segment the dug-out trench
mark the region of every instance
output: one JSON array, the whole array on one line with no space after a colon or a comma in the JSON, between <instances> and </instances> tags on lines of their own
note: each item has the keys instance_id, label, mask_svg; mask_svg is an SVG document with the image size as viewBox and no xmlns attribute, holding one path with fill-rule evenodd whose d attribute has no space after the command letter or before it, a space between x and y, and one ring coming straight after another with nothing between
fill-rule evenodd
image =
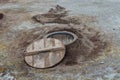
<instances>
[{"instance_id":1,"label":"dug-out trench","mask_svg":"<svg viewBox=\"0 0 120 80\"><path fill-rule=\"evenodd\" d=\"M16 41L17 41L17 42L19 46L20 47L16 47L20 49L22 53L22 57L24 57L24 52L26 48L28 45L29 44L35 40L40 39L42 39L46 34L56 31L68 31L73 33L77 35L78 37L78 38L75 42L71 44L66 46L66 54L64 58L60 63L59 66L65 65L66 66L70 66L79 64L81 62L87 61L91 59L97 58L99 55L103 54L104 50L107 48L109 43L108 42L103 33L104 32L101 32L94 28L86 26L87 25L75 25L73 26L60 24L60 25L45 26L36 28L34 29L32 29L28 31L22 32L22 34L20 34Z\"/></svg>"}]
</instances>

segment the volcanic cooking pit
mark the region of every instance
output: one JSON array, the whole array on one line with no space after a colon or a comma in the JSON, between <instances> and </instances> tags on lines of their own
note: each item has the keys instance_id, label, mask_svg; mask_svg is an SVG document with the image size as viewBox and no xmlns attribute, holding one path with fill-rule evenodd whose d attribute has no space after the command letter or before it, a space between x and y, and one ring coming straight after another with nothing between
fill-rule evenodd
<instances>
[{"instance_id":1,"label":"volcanic cooking pit","mask_svg":"<svg viewBox=\"0 0 120 80\"><path fill-rule=\"evenodd\" d=\"M75 65L79 64L78 65L82 62L87 61L87 60L97 58L100 52L101 53L107 48L108 44L107 40L105 40L104 35L100 34L102 33L98 31L93 28L79 25L75 25L71 27L67 25L60 25L56 26L48 26L41 28L32 29L29 33L21 35L22 36L20 40L24 43L20 43L20 44L25 44L23 45L24 47L26 43L27 50L26 48L26 52L28 52L28 54L27 56L26 54L25 59L28 64L33 67L42 68L47 68L52 67L58 64L58 66L66 65L67 66ZM52 41L51 39L50 43L49 40L45 40L46 39L50 39L49 38L58 40L60 44L63 44L64 49L59 48L55 50L54 48L53 45L51 45ZM48 51L43 51L41 54L41 51L39 52L40 49L37 48L41 46L42 43L43 44L48 43L48 44L45 45L49 45L48 47L49 49L47 49L43 46L42 48ZM30 55L29 55L28 49L29 45L27 45L26 41L31 41L29 42L31 49L29 50L35 50L35 55L34 55L34 51L32 55L30 51ZM51 57L53 57L54 56L56 56L56 61L58 62L54 62ZM55 55L52 56L51 54L51 51L53 55L54 53ZM30 56L35 56L34 57L34 59L31 57ZM42 38L44 41L42 42L41 41ZM56 54L56 51L59 51L57 52L58 56ZM41 44L39 44L39 40L41 43ZM58 55L62 55L61 57ZM32 61L31 62L27 62L28 61ZM53 47L49 47L49 46L52 46ZM33 60L34 64L32 63ZM38 65L43 64L40 66ZM55 43L54 47L56 45ZM27 38L25 37L28 36ZM34 44L35 46L32 45ZM29 56L29 59L28 58L28 57ZM52 60L53 62L51 62ZM37 34L34 34L35 33ZM22 41L23 40L25 41ZM41 56L42 55L44 56ZM44 58L45 57L47 58ZM54 59L55 57L53 58ZM42 59L43 58L45 59ZM39 63L40 62L42 63Z\"/></svg>"},{"instance_id":2,"label":"volcanic cooking pit","mask_svg":"<svg viewBox=\"0 0 120 80\"><path fill-rule=\"evenodd\" d=\"M74 43L76 41L78 37L73 33L68 31L55 31L57 32L53 32L48 34L42 39L37 40L32 43L27 47L25 55L25 62L29 65L36 68L48 68L53 66L61 62L62 59L64 58L66 50L65 47L65 45L68 45Z\"/></svg>"},{"instance_id":3,"label":"volcanic cooking pit","mask_svg":"<svg viewBox=\"0 0 120 80\"><path fill-rule=\"evenodd\" d=\"M20 34L16 41L17 41L18 45L18 49L20 49L24 52L25 50L25 54L24 58L26 63L30 66L37 68L47 68L52 67L58 64L59 63L58 67L63 68L60 66L65 66L80 65L82 61L83 62L87 61L91 59L95 59L96 58L104 52L108 46L108 42L105 37L104 32L102 32L97 29L92 25L92 26L89 24L92 20L93 22L93 17L89 16L82 16L80 19L80 16L68 16L66 10L58 5L57 5L55 9L51 9L54 11L49 11L44 15L52 15L50 16L44 16L43 18L43 14L39 14L32 17L33 20L33 17L35 21L43 25L41 27L37 27L33 29L26 31ZM51 18L49 21L49 17ZM53 25L48 25L51 24Z\"/></svg>"}]
</instances>

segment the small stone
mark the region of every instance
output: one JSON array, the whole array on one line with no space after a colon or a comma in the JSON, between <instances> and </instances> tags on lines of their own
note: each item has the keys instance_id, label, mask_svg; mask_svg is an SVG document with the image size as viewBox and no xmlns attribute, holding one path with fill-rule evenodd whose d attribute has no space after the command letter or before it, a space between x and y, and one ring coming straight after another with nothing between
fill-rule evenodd
<instances>
[{"instance_id":1,"label":"small stone","mask_svg":"<svg viewBox=\"0 0 120 80\"><path fill-rule=\"evenodd\" d=\"M100 62L100 64L104 64L104 62Z\"/></svg>"},{"instance_id":2,"label":"small stone","mask_svg":"<svg viewBox=\"0 0 120 80\"><path fill-rule=\"evenodd\" d=\"M0 67L0 73L4 72L6 69L7 68Z\"/></svg>"},{"instance_id":3,"label":"small stone","mask_svg":"<svg viewBox=\"0 0 120 80\"><path fill-rule=\"evenodd\" d=\"M3 13L0 13L0 19L3 19L4 15Z\"/></svg>"},{"instance_id":4,"label":"small stone","mask_svg":"<svg viewBox=\"0 0 120 80\"><path fill-rule=\"evenodd\" d=\"M16 80L14 76L13 76L8 72L4 72L4 74L3 72L1 76L0 74L0 80Z\"/></svg>"},{"instance_id":5,"label":"small stone","mask_svg":"<svg viewBox=\"0 0 120 80\"><path fill-rule=\"evenodd\" d=\"M117 70L117 73L120 73L120 70Z\"/></svg>"},{"instance_id":6,"label":"small stone","mask_svg":"<svg viewBox=\"0 0 120 80\"><path fill-rule=\"evenodd\" d=\"M114 27L113 30L115 30Z\"/></svg>"}]
</instances>

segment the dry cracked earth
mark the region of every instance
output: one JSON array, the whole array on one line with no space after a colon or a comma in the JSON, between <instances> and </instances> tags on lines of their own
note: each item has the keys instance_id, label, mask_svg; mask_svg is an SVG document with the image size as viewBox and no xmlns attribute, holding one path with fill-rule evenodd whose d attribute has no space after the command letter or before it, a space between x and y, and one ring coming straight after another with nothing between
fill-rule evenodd
<instances>
[{"instance_id":1,"label":"dry cracked earth","mask_svg":"<svg viewBox=\"0 0 120 80\"><path fill-rule=\"evenodd\" d=\"M0 15L0 69L0 80L120 80L120 43L120 15L119 17L120 9L119 11L120 5L119 6L120 2L119 0L28 0L19 0L21 1L15 0L0 0L0 13L4 14L4 16ZM97 36L91 39L96 39L101 41L100 45L104 42L108 43L106 48L105 45L101 46L102 51L100 53L99 49L95 52L93 53L99 54L91 58L91 53L89 56L85 57L84 58L84 54L79 56L80 57L74 57L74 59L77 58L76 62L73 61L73 58L70 61L66 59L66 60L55 66L51 68L45 69L39 69L33 68L27 65L24 61L24 51L26 47L29 43L35 39L40 38L42 33L42 37L47 32L56 30L56 26L59 26L58 30L62 28L68 30L70 29L65 26L71 26L67 24L59 24L55 23L41 24L33 20L32 19L33 16L39 14L47 12L51 7L55 7L56 5L60 5L64 7L68 10L69 10L69 16L71 17L75 16L75 17L79 18L80 24L75 27L77 25L71 24L75 30L74 32L80 29L82 34L83 32L87 37L87 38L91 37L95 34L100 33L100 38L99 40ZM78 53L82 54L81 48L80 48ZM71 57L73 53L73 56L75 55L75 52L71 52ZM87 28L83 29L83 28L87 26ZM92 32L88 32L89 29ZM93 44L98 44L97 42Z\"/></svg>"}]
</instances>

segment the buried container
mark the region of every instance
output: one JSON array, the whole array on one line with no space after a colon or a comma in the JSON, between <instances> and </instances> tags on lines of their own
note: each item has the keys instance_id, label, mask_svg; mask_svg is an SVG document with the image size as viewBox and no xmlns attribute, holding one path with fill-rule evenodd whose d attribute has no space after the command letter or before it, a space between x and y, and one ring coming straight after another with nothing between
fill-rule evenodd
<instances>
[{"instance_id":1,"label":"buried container","mask_svg":"<svg viewBox=\"0 0 120 80\"><path fill-rule=\"evenodd\" d=\"M77 35L74 34L74 33L66 31L55 31L57 32L52 32L46 35L45 38L54 38L59 40L63 42L65 44L63 45L68 45L73 43L78 39Z\"/></svg>"}]
</instances>

